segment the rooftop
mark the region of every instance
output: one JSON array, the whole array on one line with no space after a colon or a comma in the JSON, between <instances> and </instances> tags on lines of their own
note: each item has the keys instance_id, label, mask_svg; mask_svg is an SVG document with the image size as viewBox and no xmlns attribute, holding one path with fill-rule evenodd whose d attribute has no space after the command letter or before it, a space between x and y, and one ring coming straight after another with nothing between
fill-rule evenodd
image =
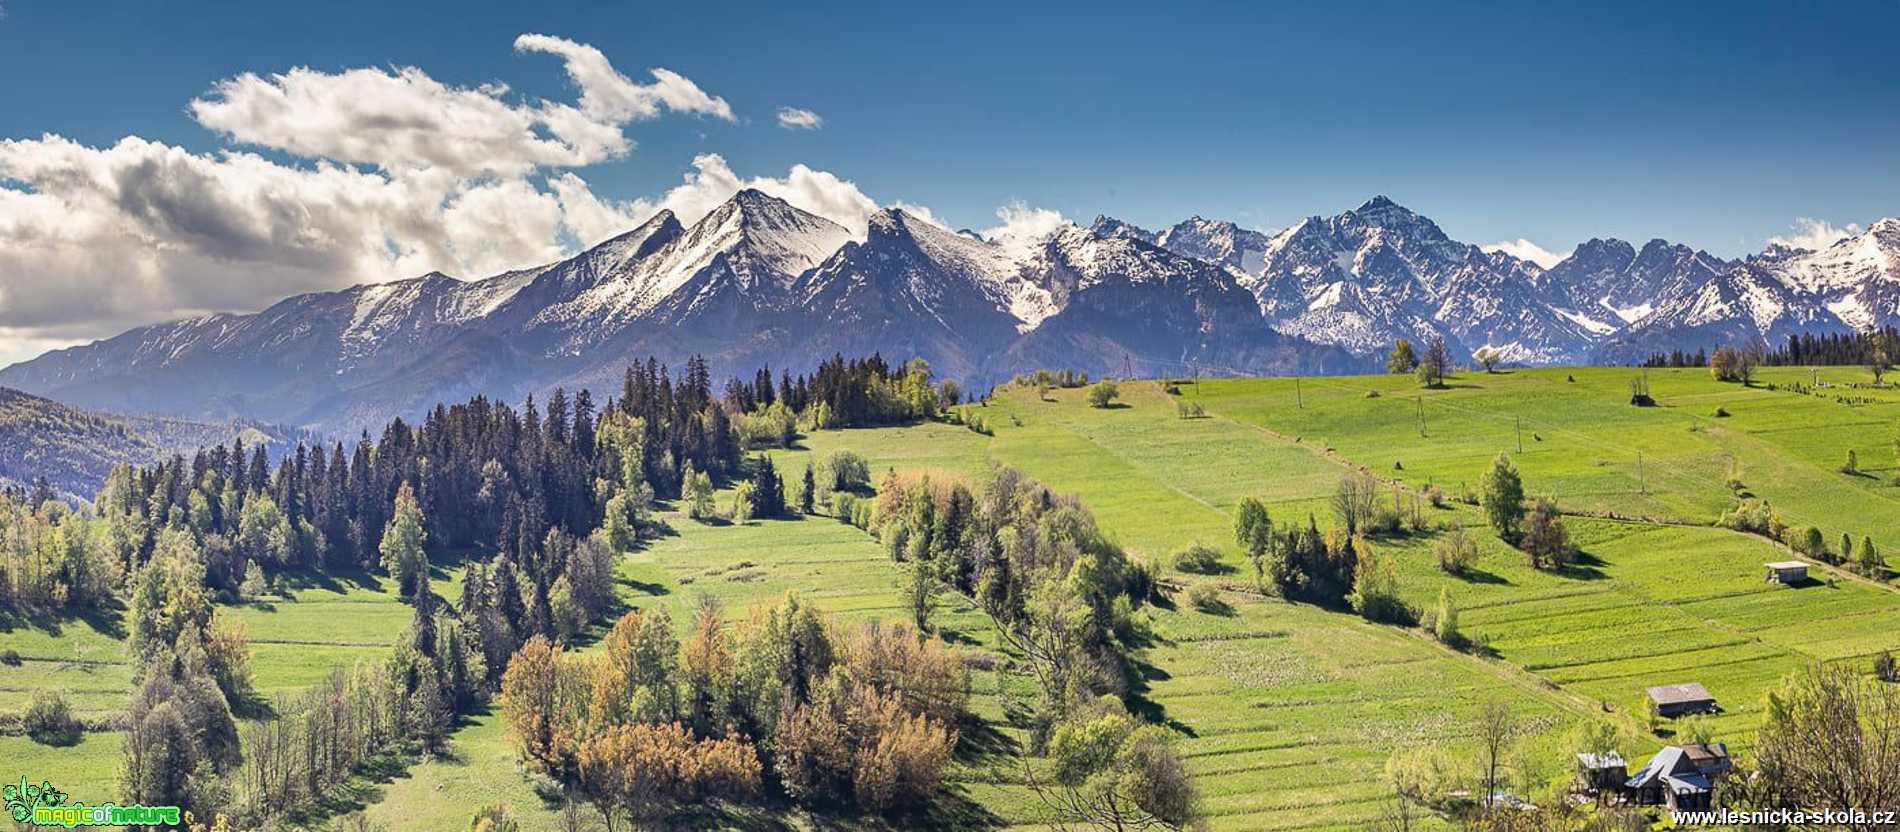
<instances>
[{"instance_id":1,"label":"rooftop","mask_svg":"<svg viewBox=\"0 0 1900 832\"><path fill-rule=\"evenodd\" d=\"M1768 568L1778 570L1803 569L1808 568L1808 563L1801 561L1783 561L1781 562L1772 562L1764 564Z\"/></svg>"},{"instance_id":2,"label":"rooftop","mask_svg":"<svg viewBox=\"0 0 1900 832\"><path fill-rule=\"evenodd\" d=\"M1651 700L1659 704L1711 702L1715 699L1699 682L1652 687L1647 689L1647 694Z\"/></svg>"}]
</instances>

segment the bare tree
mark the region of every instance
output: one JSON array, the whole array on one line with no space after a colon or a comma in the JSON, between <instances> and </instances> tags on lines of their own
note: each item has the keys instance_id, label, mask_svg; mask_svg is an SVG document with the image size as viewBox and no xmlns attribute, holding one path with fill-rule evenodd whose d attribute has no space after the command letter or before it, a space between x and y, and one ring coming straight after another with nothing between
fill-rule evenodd
<instances>
[{"instance_id":1,"label":"bare tree","mask_svg":"<svg viewBox=\"0 0 1900 832\"><path fill-rule=\"evenodd\" d=\"M1364 472L1356 472L1341 478L1332 499L1332 510L1349 535L1356 533L1370 521L1376 507L1379 485L1371 475Z\"/></svg>"},{"instance_id":2,"label":"bare tree","mask_svg":"<svg viewBox=\"0 0 1900 832\"><path fill-rule=\"evenodd\" d=\"M1492 700L1481 706L1475 714L1473 726L1480 745L1480 763L1484 773L1484 791L1482 803L1487 809L1491 807L1496 794L1505 755L1513 733L1515 720L1510 706L1501 700Z\"/></svg>"}]
</instances>

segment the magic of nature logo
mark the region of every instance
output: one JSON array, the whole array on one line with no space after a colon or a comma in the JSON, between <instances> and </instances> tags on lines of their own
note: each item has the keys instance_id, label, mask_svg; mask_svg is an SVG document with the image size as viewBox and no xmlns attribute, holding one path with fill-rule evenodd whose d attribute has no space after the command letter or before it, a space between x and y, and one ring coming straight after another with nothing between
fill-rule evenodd
<instances>
[{"instance_id":1,"label":"magic of nature logo","mask_svg":"<svg viewBox=\"0 0 1900 832\"><path fill-rule=\"evenodd\" d=\"M40 826L55 826L69 829L79 826L175 826L180 825L182 813L177 806L120 806L110 803L91 805L79 802L67 803L68 795L46 780L34 785L23 776L18 784L8 784L0 788L0 799L4 799L7 814L15 821Z\"/></svg>"}]
</instances>

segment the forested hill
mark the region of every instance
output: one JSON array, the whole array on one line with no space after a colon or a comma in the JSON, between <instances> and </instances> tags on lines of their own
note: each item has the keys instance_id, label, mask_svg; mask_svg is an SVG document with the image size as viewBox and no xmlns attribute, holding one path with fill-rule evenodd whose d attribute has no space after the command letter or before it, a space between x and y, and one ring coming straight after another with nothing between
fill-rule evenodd
<instances>
[{"instance_id":1,"label":"forested hill","mask_svg":"<svg viewBox=\"0 0 1900 832\"><path fill-rule=\"evenodd\" d=\"M0 386L0 480L26 485L44 478L52 489L63 495L91 499L114 465L125 463L144 465L158 461L165 454L242 440L246 445L280 445L290 438L287 431L243 422L214 424L159 417L115 415L88 411Z\"/></svg>"}]
</instances>

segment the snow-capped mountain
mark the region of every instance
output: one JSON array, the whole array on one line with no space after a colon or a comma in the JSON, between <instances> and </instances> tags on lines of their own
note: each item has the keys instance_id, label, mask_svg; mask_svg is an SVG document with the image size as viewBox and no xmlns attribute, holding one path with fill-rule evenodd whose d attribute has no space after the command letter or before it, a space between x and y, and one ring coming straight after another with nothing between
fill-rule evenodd
<instances>
[{"instance_id":1,"label":"snow-capped mountain","mask_svg":"<svg viewBox=\"0 0 1900 832\"><path fill-rule=\"evenodd\" d=\"M1468 356L1484 346L1501 351L1509 362L1550 363L1579 360L1595 338L1584 325L1561 314L1535 280L1541 271L1527 261L1450 239L1434 222L1380 195L1351 211L1329 218L1310 216L1268 241L1260 271L1249 284L1269 322L1278 329L1322 343L1336 344L1364 357L1383 354L1398 337L1419 341L1442 336L1456 355Z\"/></svg>"},{"instance_id":2,"label":"snow-capped mountain","mask_svg":"<svg viewBox=\"0 0 1900 832\"><path fill-rule=\"evenodd\" d=\"M1443 337L1460 360L1487 346L1520 363L1638 360L1654 352L1900 323L1900 221L1889 219L1817 252L1777 245L1738 264L1658 239L1638 248L1617 240L1590 240L1552 269L1452 239L1432 221L1382 196L1334 217L1312 216L1272 236L1196 216L1155 234L1114 218L996 239L945 229L895 208L871 217L865 237L759 191L745 190L689 226L668 211L565 260L470 282L439 274L292 297L254 314L218 314L150 326L1 369L0 384L82 406L219 419L239 417L345 433L476 393L511 399L559 385L612 387L626 364L650 355L675 365L699 353L718 371L747 373L761 364L799 372L834 353L926 358L941 373L977 387L1037 367L1070 367L1100 374L1343 372L1373 369L1395 339Z\"/></svg>"},{"instance_id":3,"label":"snow-capped mountain","mask_svg":"<svg viewBox=\"0 0 1900 832\"><path fill-rule=\"evenodd\" d=\"M1660 295L1655 309L1606 341L1596 353L1600 360L1631 361L1655 352L1745 343L1757 339L1775 345L1793 334L1862 331L1900 324L1900 219L1882 219L1863 233L1846 237L1816 252L1777 244L1701 284L1687 284Z\"/></svg>"},{"instance_id":4,"label":"snow-capped mountain","mask_svg":"<svg viewBox=\"0 0 1900 832\"><path fill-rule=\"evenodd\" d=\"M414 356L432 351L495 309L536 276L536 270L524 270L470 284L435 272L416 278L291 297L253 315L215 314L139 328L89 345L56 351L4 369L6 384L84 406L126 412L162 412L215 420L246 417L287 424L299 420L307 408L337 392L376 380Z\"/></svg>"},{"instance_id":5,"label":"snow-capped mountain","mask_svg":"<svg viewBox=\"0 0 1900 832\"><path fill-rule=\"evenodd\" d=\"M800 278L793 289L810 349L818 356L867 354L878 350L889 356L926 356L937 372L965 379L981 376L985 355L1046 318L1051 306L1048 293L1023 277L1019 261L998 243L945 230L894 208L872 216L864 242L847 242L841 250Z\"/></svg>"},{"instance_id":6,"label":"snow-capped mountain","mask_svg":"<svg viewBox=\"0 0 1900 832\"><path fill-rule=\"evenodd\" d=\"M1651 313L1659 298L1672 297L1705 283L1735 265L1707 253L1654 238L1639 251L1623 240L1594 238L1579 245L1570 255L1544 273L1537 282L1566 303L1565 313L1595 332L1608 334Z\"/></svg>"},{"instance_id":7,"label":"snow-capped mountain","mask_svg":"<svg viewBox=\"0 0 1900 832\"><path fill-rule=\"evenodd\" d=\"M1242 228L1233 222L1203 219L1197 215L1163 230L1154 240L1161 246L1181 254L1227 267L1246 275L1256 275L1261 272L1270 238L1262 232Z\"/></svg>"},{"instance_id":8,"label":"snow-capped mountain","mask_svg":"<svg viewBox=\"0 0 1900 832\"><path fill-rule=\"evenodd\" d=\"M1157 235L1153 232L1118 219L1099 214L1091 224L1088 230L1093 235L1104 238L1115 237L1125 237L1152 244L1157 243Z\"/></svg>"},{"instance_id":9,"label":"snow-capped mountain","mask_svg":"<svg viewBox=\"0 0 1900 832\"><path fill-rule=\"evenodd\" d=\"M1209 262L1190 258L1126 234L1107 234L1071 227L1056 232L1022 267L1046 290L1056 310L1008 347L1004 364L1021 367L1077 366L1098 373L1122 373L1125 367L1142 376L1186 373L1198 368L1213 373L1268 372L1347 372L1360 365L1343 350L1325 349L1265 326L1253 298L1226 269Z\"/></svg>"}]
</instances>

